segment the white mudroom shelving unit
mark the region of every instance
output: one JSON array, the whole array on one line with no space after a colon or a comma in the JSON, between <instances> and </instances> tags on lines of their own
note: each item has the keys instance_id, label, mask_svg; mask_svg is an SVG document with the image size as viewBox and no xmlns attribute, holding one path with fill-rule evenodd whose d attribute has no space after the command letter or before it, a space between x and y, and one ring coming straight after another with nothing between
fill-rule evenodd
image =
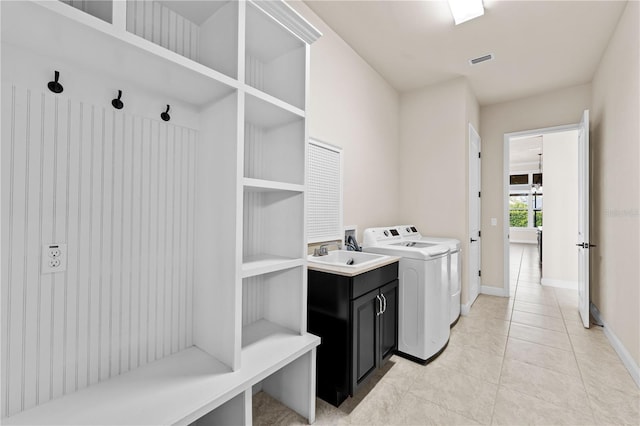
<instances>
[{"instance_id":1,"label":"white mudroom shelving unit","mask_svg":"<svg viewBox=\"0 0 640 426\"><path fill-rule=\"evenodd\" d=\"M306 332L306 115L310 46L321 34L282 1L205 1L95 0L33 1L2 2L2 253L12 253L2 259L2 424L252 424L252 393L262 389L314 423L315 417L315 350L321 339ZM65 244L66 271L43 274L44 244ZM64 92L55 95L46 88L57 70ZM120 89L125 107L119 111L110 105ZM170 122L159 118L169 108Z\"/></svg>"}]
</instances>

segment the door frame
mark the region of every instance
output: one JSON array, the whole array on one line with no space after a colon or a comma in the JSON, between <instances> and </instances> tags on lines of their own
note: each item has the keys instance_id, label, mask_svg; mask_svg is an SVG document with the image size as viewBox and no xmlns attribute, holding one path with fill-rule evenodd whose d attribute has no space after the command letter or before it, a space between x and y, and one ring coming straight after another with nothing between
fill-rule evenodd
<instances>
[{"instance_id":1,"label":"door frame","mask_svg":"<svg viewBox=\"0 0 640 426\"><path fill-rule=\"evenodd\" d=\"M509 209L509 193L510 181L509 177L510 151L510 143L512 139L527 137L531 137L580 129L580 123L570 124L529 130L507 133L504 134L503 145L503 263L503 297L510 297L510 243L509 234L510 230Z\"/></svg>"}]
</instances>

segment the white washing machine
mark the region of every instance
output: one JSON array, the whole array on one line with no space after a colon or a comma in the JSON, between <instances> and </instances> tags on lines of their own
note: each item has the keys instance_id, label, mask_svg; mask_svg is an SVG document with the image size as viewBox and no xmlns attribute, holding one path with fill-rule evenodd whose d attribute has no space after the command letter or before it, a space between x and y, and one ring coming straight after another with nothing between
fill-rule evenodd
<instances>
[{"instance_id":1,"label":"white washing machine","mask_svg":"<svg viewBox=\"0 0 640 426\"><path fill-rule=\"evenodd\" d=\"M396 228L367 228L363 234L363 251L375 253L399 256L399 297L398 354L419 363L425 364L438 356L448 344L450 332L450 297L447 258L449 249L447 245L404 240Z\"/></svg>"},{"instance_id":2,"label":"white washing machine","mask_svg":"<svg viewBox=\"0 0 640 426\"><path fill-rule=\"evenodd\" d=\"M461 287L462 254L459 240L451 238L431 237L421 235L415 226L411 225L401 225L395 227L398 231L404 240L411 241L418 241L427 243L446 244L449 248L450 252L448 262L451 296L450 326L453 327L458 320L460 315L461 303L460 297Z\"/></svg>"}]
</instances>

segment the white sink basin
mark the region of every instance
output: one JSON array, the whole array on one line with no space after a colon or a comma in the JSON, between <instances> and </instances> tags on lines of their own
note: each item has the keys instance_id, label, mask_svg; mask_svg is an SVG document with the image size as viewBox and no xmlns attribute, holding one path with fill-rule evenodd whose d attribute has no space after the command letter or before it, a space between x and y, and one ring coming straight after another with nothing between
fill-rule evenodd
<instances>
[{"instance_id":1,"label":"white sink basin","mask_svg":"<svg viewBox=\"0 0 640 426\"><path fill-rule=\"evenodd\" d=\"M359 268L375 264L376 263L387 260L390 256L376 254L342 250L337 250L333 251L330 251L329 254L322 256L318 256L308 255L308 261L311 262L326 265L336 266L350 268Z\"/></svg>"}]
</instances>

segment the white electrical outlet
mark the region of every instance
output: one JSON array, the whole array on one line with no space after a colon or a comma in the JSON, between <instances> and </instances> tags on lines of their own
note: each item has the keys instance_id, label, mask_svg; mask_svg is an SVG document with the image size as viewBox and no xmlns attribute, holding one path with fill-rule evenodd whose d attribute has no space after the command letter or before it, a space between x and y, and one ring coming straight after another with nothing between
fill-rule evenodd
<instances>
[{"instance_id":1,"label":"white electrical outlet","mask_svg":"<svg viewBox=\"0 0 640 426\"><path fill-rule=\"evenodd\" d=\"M67 255L66 244L54 244L44 244L42 251L42 274L51 273L62 272L66 270L66 259Z\"/></svg>"}]
</instances>

